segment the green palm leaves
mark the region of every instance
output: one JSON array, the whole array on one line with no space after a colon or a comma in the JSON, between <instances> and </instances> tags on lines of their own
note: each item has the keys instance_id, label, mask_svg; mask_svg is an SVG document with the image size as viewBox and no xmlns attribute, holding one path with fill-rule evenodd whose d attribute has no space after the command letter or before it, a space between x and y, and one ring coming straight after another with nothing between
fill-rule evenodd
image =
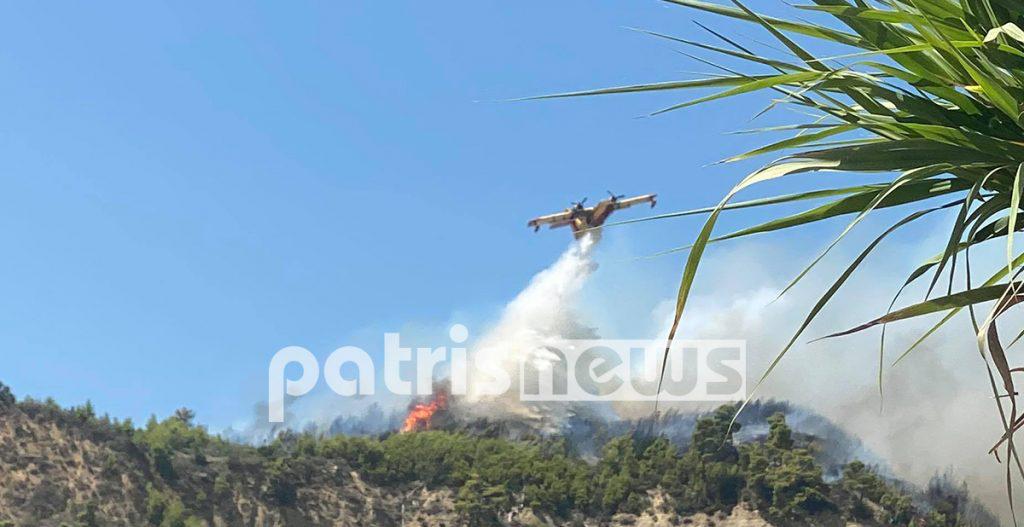
<instances>
[{"instance_id":1,"label":"green palm leaves","mask_svg":"<svg viewBox=\"0 0 1024 527\"><path fill-rule=\"evenodd\" d=\"M680 284L670 339L675 337L706 247L714 241L803 225L837 216L849 216L851 222L840 238L870 212L882 207L910 206L909 214L878 235L825 291L787 345L769 366L767 376L873 249L889 234L938 209L949 208L958 211L947 242L934 259L922 263L908 278L905 286L928 279L929 300L892 310L872 321L829 337L861 331L874 326L935 313L945 313L940 326L964 308L969 310L1004 420L1007 457L1024 474L1013 447L1013 432L1024 425L1024 417L1018 416L1014 375L1021 370L1010 366L996 331L997 318L1024 297L1019 280L1024 261L1014 250L1014 232L1024 229L1024 221L1018 221L1024 177L1024 29L1024 3L1012 0L812 0L812 5L798 5L791 20L759 15L737 0L728 5L695 0L666 0L670 3L749 22L761 27L786 49L779 56L768 58L710 29L714 42L696 42L659 34L652 34L723 57L746 61L751 71L737 71L706 61L721 70L709 78L611 88L547 96L564 97L704 88L718 89L714 94L679 102L655 114L756 91L768 91L776 97L772 104L798 106L808 121L765 131L794 130L794 136L733 157L729 161L782 152L790 153L742 179L716 207L659 216L704 214L708 217L689 251ZM749 186L794 174L827 171L883 174L878 184L828 189L735 203L733 198ZM805 200L826 199L826 204L732 233L715 236L715 225L722 211ZM969 252L974 245L999 238L1006 244L1007 267L975 287L969 276ZM848 48L839 55L817 57L802 46L817 43ZM825 25L802 21L806 15L829 16L834 21ZM955 283L958 261L968 267L966 284ZM973 310L981 304L992 305L979 321Z\"/></svg>"}]
</instances>

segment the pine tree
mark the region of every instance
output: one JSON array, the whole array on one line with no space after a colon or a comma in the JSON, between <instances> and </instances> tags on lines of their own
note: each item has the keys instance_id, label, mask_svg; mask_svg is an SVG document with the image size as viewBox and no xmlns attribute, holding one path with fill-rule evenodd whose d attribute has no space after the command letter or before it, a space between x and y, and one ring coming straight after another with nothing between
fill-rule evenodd
<instances>
[{"instance_id":1,"label":"pine tree","mask_svg":"<svg viewBox=\"0 0 1024 527\"><path fill-rule=\"evenodd\" d=\"M468 527L475 527L487 525L491 522L492 518L484 498L484 486L478 474L473 473L460 489L457 495L455 507L460 516Z\"/></svg>"}]
</instances>

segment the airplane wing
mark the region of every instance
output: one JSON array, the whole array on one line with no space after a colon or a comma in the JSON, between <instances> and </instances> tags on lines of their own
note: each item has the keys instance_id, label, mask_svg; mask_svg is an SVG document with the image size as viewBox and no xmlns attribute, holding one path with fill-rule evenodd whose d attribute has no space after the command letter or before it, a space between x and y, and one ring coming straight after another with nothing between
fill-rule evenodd
<instances>
[{"instance_id":1,"label":"airplane wing","mask_svg":"<svg viewBox=\"0 0 1024 527\"><path fill-rule=\"evenodd\" d=\"M624 199L620 199L615 202L615 206L616 210L626 208L643 203L651 202L651 207L656 206L656 194L648 194Z\"/></svg>"},{"instance_id":2,"label":"airplane wing","mask_svg":"<svg viewBox=\"0 0 1024 527\"><path fill-rule=\"evenodd\" d=\"M542 224L550 224L552 229L554 228L569 224L572 219L572 213L568 211L537 217L528 222L528 226L538 230Z\"/></svg>"}]
</instances>

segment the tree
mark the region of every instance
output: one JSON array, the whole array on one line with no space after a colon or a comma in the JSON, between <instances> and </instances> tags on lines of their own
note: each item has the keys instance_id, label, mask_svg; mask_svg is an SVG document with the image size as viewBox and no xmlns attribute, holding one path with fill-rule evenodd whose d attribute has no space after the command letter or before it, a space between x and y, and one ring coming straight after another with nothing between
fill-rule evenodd
<instances>
[{"instance_id":1,"label":"tree","mask_svg":"<svg viewBox=\"0 0 1024 527\"><path fill-rule=\"evenodd\" d=\"M147 422L146 428L134 432L135 441L146 448L152 457L154 466L158 473L169 481L176 478L172 461L176 452L188 452L193 454L194 459L199 460L198 454L211 440L204 429L190 426L176 416L168 418L161 422L152 415Z\"/></svg>"},{"instance_id":2,"label":"tree","mask_svg":"<svg viewBox=\"0 0 1024 527\"><path fill-rule=\"evenodd\" d=\"M191 426L193 421L195 417L195 412L187 407L183 407L178 409L174 411L174 417L183 423L187 426Z\"/></svg>"},{"instance_id":3,"label":"tree","mask_svg":"<svg viewBox=\"0 0 1024 527\"><path fill-rule=\"evenodd\" d=\"M77 420L83 423L88 423L95 419L95 410L93 405L90 400L87 400L84 405L73 408L73 414Z\"/></svg>"},{"instance_id":4,"label":"tree","mask_svg":"<svg viewBox=\"0 0 1024 527\"><path fill-rule=\"evenodd\" d=\"M733 441L733 433L741 427L737 424L732 424L732 417L737 409L732 405L723 405L709 416L698 420L695 427L689 448L680 461L679 473L683 474L686 480L680 500L682 511L713 511L730 509L739 502L745 478L738 464L739 452Z\"/></svg>"},{"instance_id":5,"label":"tree","mask_svg":"<svg viewBox=\"0 0 1024 527\"><path fill-rule=\"evenodd\" d=\"M204 523L194 516L188 514L180 498L169 492L163 492L157 489L150 483L147 487L146 505L147 511L147 518L149 525L157 527L199 527Z\"/></svg>"},{"instance_id":6,"label":"tree","mask_svg":"<svg viewBox=\"0 0 1024 527\"><path fill-rule=\"evenodd\" d=\"M789 450L793 448L794 444L792 437L792 431L786 423L784 413L778 412L768 418L769 427L769 433L765 443L770 449L779 450Z\"/></svg>"},{"instance_id":7,"label":"tree","mask_svg":"<svg viewBox=\"0 0 1024 527\"><path fill-rule=\"evenodd\" d=\"M609 515L618 512L636 512L636 505L645 498L639 495L643 486L640 475L641 461L638 456L638 445L631 433L608 441L602 451L602 456L596 467L595 481L600 496L600 509Z\"/></svg>"},{"instance_id":8,"label":"tree","mask_svg":"<svg viewBox=\"0 0 1024 527\"><path fill-rule=\"evenodd\" d=\"M741 425L731 422L737 408L732 405L723 405L715 410L712 415L698 420L694 428L689 451L694 453L701 461L734 462L738 459L738 451L733 442L733 434L741 429Z\"/></svg>"},{"instance_id":9,"label":"tree","mask_svg":"<svg viewBox=\"0 0 1024 527\"><path fill-rule=\"evenodd\" d=\"M456 510L468 527L477 527L490 524L493 517L484 498L484 484L475 472L462 486L457 495L455 506Z\"/></svg>"},{"instance_id":10,"label":"tree","mask_svg":"<svg viewBox=\"0 0 1024 527\"><path fill-rule=\"evenodd\" d=\"M0 408L5 407L12 406L16 403L16 399L9 387L5 383L0 382Z\"/></svg>"},{"instance_id":11,"label":"tree","mask_svg":"<svg viewBox=\"0 0 1024 527\"><path fill-rule=\"evenodd\" d=\"M792 432L781 413L776 413L769 418L769 432L763 444L752 444L745 447L743 456L747 474L746 487L743 493L749 501L760 509L766 511L769 517L784 522L796 522L830 507L829 490L822 477L822 471L808 451L804 448L797 447L792 437Z\"/></svg>"},{"instance_id":12,"label":"tree","mask_svg":"<svg viewBox=\"0 0 1024 527\"><path fill-rule=\"evenodd\" d=\"M899 219L884 227L823 293L763 376L767 376L868 257L891 234L944 208L955 212L946 241L935 248L936 258L925 262L908 262L912 271L905 282L926 286L932 297L885 314L885 304L878 304L879 317L830 337L852 333L885 323L944 312L937 329L965 307L984 309L981 327L967 330L987 338L979 339L980 357L993 372L993 404L1020 407L1020 395L996 327L1003 313L1023 300L1016 277L1024 268L1024 257L1014 250L1013 233L1024 228L1019 218L1024 179L1024 28L1024 2L979 0L851 2L844 0L816 0L809 6L795 6L795 20L761 16L736 0L731 5L695 0L669 0L675 4L753 23L779 42L782 53L748 47L727 35L711 32L720 42L708 44L666 37L715 55L706 64L716 65L718 57L743 62L749 68L724 67L708 77L551 95L555 97L713 88L719 92L670 106L659 113L757 91L771 95L771 108L789 106L807 118L774 132L792 130L793 136L732 157L729 162L788 150L788 154L745 176L715 207L666 215L707 214L707 219L689 248L668 340L674 339L707 247L712 241L801 226L827 219L854 215L845 231L822 250L822 257L864 217L876 209L906 206ZM719 236L714 230L721 213L729 208L766 206L812 199L826 200L803 212L771 218L767 222ZM822 174L808 191L734 204L734 198L750 186L795 174ZM972 246L991 240L1005 242L1007 261L1003 269L979 279L952 271L962 269ZM1016 454L1009 436L1024 425L1024 419L1013 420L1017 412L1000 411L1010 432L992 440L1011 460ZM873 185L837 186L833 181L846 181L825 172L881 174ZM801 16L807 9L834 20L831 24L807 23ZM814 56L811 45L819 47L825 55L841 54L842 59ZM799 273L790 286L803 278L820 257Z\"/></svg>"},{"instance_id":13,"label":"tree","mask_svg":"<svg viewBox=\"0 0 1024 527\"><path fill-rule=\"evenodd\" d=\"M652 441L643 451L639 461L638 478L645 487L652 488L660 486L667 489L675 484L678 479L677 466L679 455L678 449L665 436L659 436Z\"/></svg>"}]
</instances>

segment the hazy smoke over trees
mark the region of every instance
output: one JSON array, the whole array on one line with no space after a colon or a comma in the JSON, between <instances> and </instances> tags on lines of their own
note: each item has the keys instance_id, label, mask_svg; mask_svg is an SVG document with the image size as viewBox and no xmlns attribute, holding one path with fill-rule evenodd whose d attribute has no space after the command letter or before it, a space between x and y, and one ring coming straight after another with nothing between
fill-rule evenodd
<instances>
[{"instance_id":1,"label":"hazy smoke over trees","mask_svg":"<svg viewBox=\"0 0 1024 527\"><path fill-rule=\"evenodd\" d=\"M960 325L934 335L925 346L894 369L888 364L928 327L918 323L889 327L883 398L880 402L877 382L878 336L867 334L795 347L757 393L758 397L789 401L786 412L794 430L818 436L828 447L824 466L835 468L855 457L884 465L882 469L924 488L935 475L948 472L967 481L971 491L989 506L1005 514L1007 507L1002 466L986 453L1000 426L971 334ZM684 338L747 339L749 385L753 384L798 325L805 306L816 301L815 276L776 302L777 293L793 271L778 264L794 260L783 249L748 243L710 255L714 264L705 266L699 288L679 333ZM483 364L509 372L517 383L517 363L524 358L542 366L547 360L543 347L569 339L598 338L602 323L586 318L580 298L597 267L592 240L572 244L553 264L536 275L501 311L495 322L470 343L470 353ZM513 395L498 397L482 396L474 382L488 375L471 370L468 398L452 401L452 413L467 423L476 420L516 422L534 431L578 434L579 443L599 442L594 433L612 434L624 427L640 427L653 409L649 403L567 404L524 404ZM809 329L810 338L878 316L899 284L887 283L884 265L878 274L853 281ZM395 429L401 422L404 404L387 407L360 404L361 410L319 409L316 419L305 419L306 425L329 433L368 434ZM715 405L665 405L680 411L669 423L653 428L685 443L694 415ZM667 299L649 314L661 333L630 335L634 338L663 338L669 324L673 299ZM745 434L756 434L765 416L747 415L741 419L748 424ZM821 274L828 275L828 260Z\"/></svg>"}]
</instances>

